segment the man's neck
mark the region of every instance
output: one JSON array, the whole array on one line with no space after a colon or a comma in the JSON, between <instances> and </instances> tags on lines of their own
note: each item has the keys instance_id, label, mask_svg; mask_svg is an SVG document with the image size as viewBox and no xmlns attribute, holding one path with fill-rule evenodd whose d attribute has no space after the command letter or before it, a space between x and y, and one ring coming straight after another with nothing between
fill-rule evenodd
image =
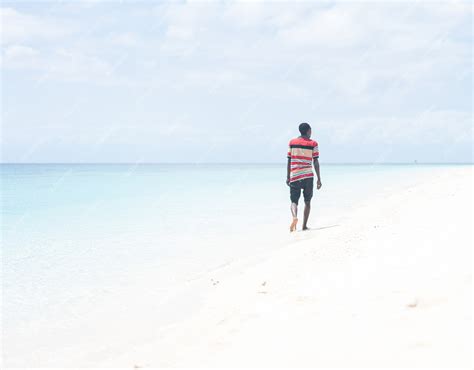
<instances>
[{"instance_id":1,"label":"man's neck","mask_svg":"<svg viewBox=\"0 0 474 370\"><path fill-rule=\"evenodd\" d=\"M310 138L306 135L300 135L301 138L309 139Z\"/></svg>"}]
</instances>

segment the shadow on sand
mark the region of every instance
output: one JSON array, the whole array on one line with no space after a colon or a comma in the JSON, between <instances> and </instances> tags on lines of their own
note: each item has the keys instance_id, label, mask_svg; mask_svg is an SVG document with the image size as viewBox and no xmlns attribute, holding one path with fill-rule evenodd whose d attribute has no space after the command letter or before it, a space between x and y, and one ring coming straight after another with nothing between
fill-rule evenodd
<instances>
[{"instance_id":1,"label":"shadow on sand","mask_svg":"<svg viewBox=\"0 0 474 370\"><path fill-rule=\"evenodd\" d=\"M309 228L306 230L300 230L298 231L306 232L304 233L309 232L316 231L326 229L341 226L338 224L334 224L336 225L322 226L324 227L313 228Z\"/></svg>"}]
</instances>

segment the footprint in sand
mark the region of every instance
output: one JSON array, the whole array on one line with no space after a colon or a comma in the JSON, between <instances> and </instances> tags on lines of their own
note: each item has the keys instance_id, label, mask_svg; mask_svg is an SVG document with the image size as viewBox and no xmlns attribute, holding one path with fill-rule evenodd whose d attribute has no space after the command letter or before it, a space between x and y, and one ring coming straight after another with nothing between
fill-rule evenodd
<instances>
[{"instance_id":1,"label":"footprint in sand","mask_svg":"<svg viewBox=\"0 0 474 370\"><path fill-rule=\"evenodd\" d=\"M260 294L267 294L268 292L264 290L262 290L257 292ZM263 287L265 287L267 283L265 280L261 285Z\"/></svg>"},{"instance_id":2,"label":"footprint in sand","mask_svg":"<svg viewBox=\"0 0 474 370\"><path fill-rule=\"evenodd\" d=\"M415 298L405 306L409 307L407 308L412 308L419 307L424 309L428 309L433 307L447 303L449 301L447 298L443 297L424 297L421 301L419 298Z\"/></svg>"},{"instance_id":3,"label":"footprint in sand","mask_svg":"<svg viewBox=\"0 0 474 370\"><path fill-rule=\"evenodd\" d=\"M296 299L297 302L302 303L308 302L310 299L310 297L306 296L298 296Z\"/></svg>"}]
</instances>

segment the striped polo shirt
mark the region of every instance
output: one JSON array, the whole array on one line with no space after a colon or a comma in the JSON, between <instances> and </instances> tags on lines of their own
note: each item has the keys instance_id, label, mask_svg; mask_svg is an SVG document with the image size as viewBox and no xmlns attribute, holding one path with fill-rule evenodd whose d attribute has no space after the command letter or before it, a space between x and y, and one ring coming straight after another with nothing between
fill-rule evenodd
<instances>
[{"instance_id":1,"label":"striped polo shirt","mask_svg":"<svg viewBox=\"0 0 474 370\"><path fill-rule=\"evenodd\" d=\"M289 145L287 157L291 159L290 164L290 182L297 181L305 178L309 178L314 176L312 169L313 165L313 158L319 158L319 153L318 144L316 141L300 136L300 137L293 139L289 143Z\"/></svg>"}]
</instances>

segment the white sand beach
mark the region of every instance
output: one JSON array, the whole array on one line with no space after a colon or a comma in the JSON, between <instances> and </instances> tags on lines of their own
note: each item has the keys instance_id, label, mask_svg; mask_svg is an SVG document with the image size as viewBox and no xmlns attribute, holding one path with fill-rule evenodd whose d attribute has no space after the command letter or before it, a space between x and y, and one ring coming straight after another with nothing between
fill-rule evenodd
<instances>
[{"instance_id":1,"label":"white sand beach","mask_svg":"<svg viewBox=\"0 0 474 370\"><path fill-rule=\"evenodd\" d=\"M149 340L129 347L127 351L96 362L96 366L135 367L225 367L270 366L299 367L471 367L471 324L473 188L473 166L448 167L444 173L436 172L410 188L397 189L390 195L373 199L370 203L355 210L338 225L294 234L294 241L265 260L232 274L225 267L205 278L211 286L200 308L183 319L161 328L149 328Z\"/></svg>"}]
</instances>

